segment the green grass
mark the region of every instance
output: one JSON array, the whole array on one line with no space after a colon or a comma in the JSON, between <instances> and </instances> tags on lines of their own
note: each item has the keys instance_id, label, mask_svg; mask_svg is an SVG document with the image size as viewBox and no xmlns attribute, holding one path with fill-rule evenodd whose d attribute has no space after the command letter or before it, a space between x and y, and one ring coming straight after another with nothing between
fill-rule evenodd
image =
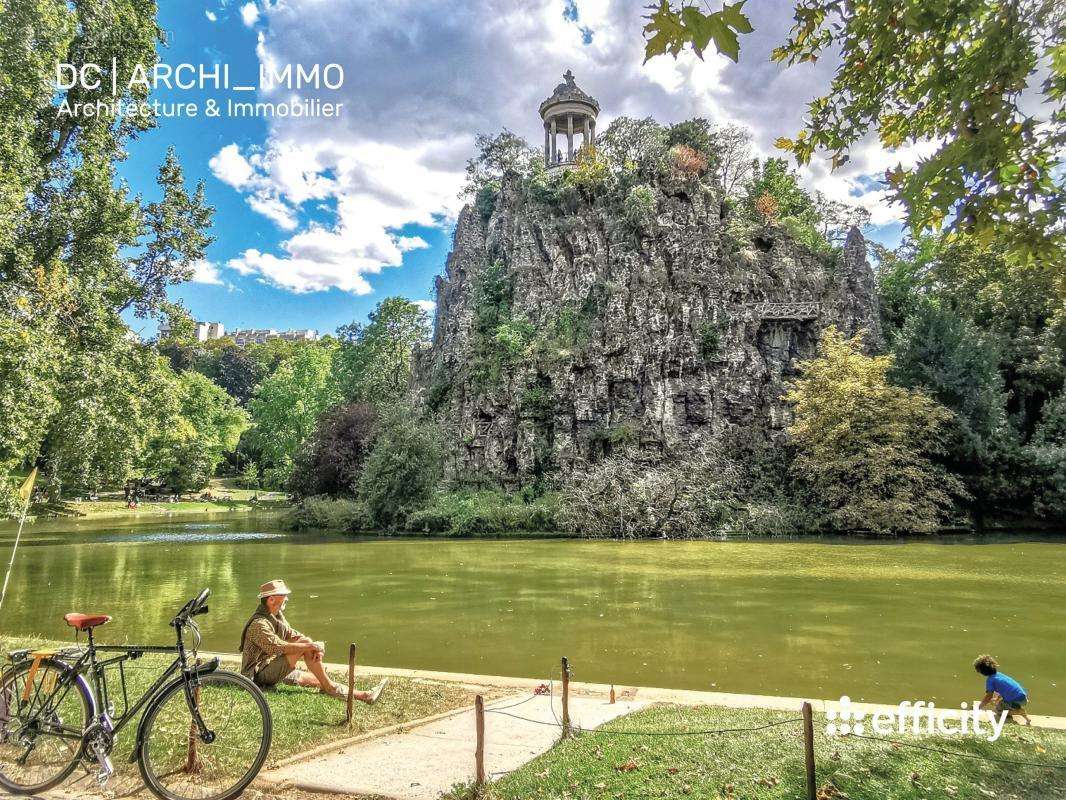
<instances>
[{"instance_id":1,"label":"green grass","mask_svg":"<svg viewBox=\"0 0 1066 800\"><path fill-rule=\"evenodd\" d=\"M235 479L216 479L211 481L207 489L186 495L176 503L160 499L142 499L136 509L127 508L122 492L102 492L99 500L89 500L85 497L69 497L58 503L38 504L31 508L30 514L40 519L51 517L70 517L138 520L143 518L220 513L241 513L278 511L290 508L292 504L283 493L238 488ZM208 491L213 498L209 501L200 499Z\"/></svg>"},{"instance_id":2,"label":"green grass","mask_svg":"<svg viewBox=\"0 0 1066 800\"><path fill-rule=\"evenodd\" d=\"M688 798L780 800L806 797L801 723L736 734L661 737L647 732L750 727L799 715L772 711L658 706L609 723L600 731L582 734L564 743L492 785L486 795L497 800L565 800L644 798ZM862 800L952 800L1034 800L1066 796L1066 770L997 764L943 755L866 740L826 737L824 719L815 715L816 766L820 798ZM967 737L903 737L905 741L983 756L1066 765L1066 733L1008 725L1002 737L994 743ZM610 735L611 730L639 731L646 735ZM456 790L452 798L470 796L470 791Z\"/></svg>"},{"instance_id":3,"label":"green grass","mask_svg":"<svg viewBox=\"0 0 1066 800\"><path fill-rule=\"evenodd\" d=\"M265 693L273 718L273 740L266 768L287 757L326 743L474 704L475 691L452 684L393 677L378 703L370 707L357 701L351 730L344 724L345 702L310 689L282 686ZM135 702L173 659L165 655L147 655L126 664L127 687L131 701ZM128 763L137 726L134 720L120 734L113 759L118 770L120 783L136 774L136 766ZM0 637L0 649L4 654L23 647L58 648L71 646L69 642L47 642L25 638ZM117 671L108 670L109 689L113 700L117 700L117 712L122 713L121 689ZM379 681L378 676L358 676L357 689L369 689ZM336 674L335 679L346 684L346 675Z\"/></svg>"}]
</instances>

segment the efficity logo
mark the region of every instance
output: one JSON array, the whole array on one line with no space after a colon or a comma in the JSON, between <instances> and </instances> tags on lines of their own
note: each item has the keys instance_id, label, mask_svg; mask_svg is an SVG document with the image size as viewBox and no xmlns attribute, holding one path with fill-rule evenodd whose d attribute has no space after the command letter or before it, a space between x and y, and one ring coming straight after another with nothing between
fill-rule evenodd
<instances>
[{"instance_id":1,"label":"efficity logo","mask_svg":"<svg viewBox=\"0 0 1066 800\"><path fill-rule=\"evenodd\" d=\"M826 710L826 734L830 736L873 736L882 737L910 733L918 735L973 736L986 738L990 742L996 741L1001 735L1008 716L1006 710L998 714L981 710L978 703L962 703L959 709L938 709L933 702L921 701L903 701L893 708L866 712L855 707L848 696L841 696L838 707Z\"/></svg>"}]
</instances>

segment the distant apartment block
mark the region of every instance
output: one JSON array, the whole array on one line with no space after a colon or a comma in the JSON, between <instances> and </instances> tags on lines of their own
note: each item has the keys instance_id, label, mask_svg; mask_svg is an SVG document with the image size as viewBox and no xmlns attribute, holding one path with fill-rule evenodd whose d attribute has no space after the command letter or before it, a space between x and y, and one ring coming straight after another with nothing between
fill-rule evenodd
<instances>
[{"instance_id":1,"label":"distant apartment block","mask_svg":"<svg viewBox=\"0 0 1066 800\"><path fill-rule=\"evenodd\" d=\"M279 339L287 341L299 341L312 342L319 339L317 329L294 329L279 331L272 329L239 329L230 334L236 344L242 347L252 344L262 344L273 339Z\"/></svg>"},{"instance_id":2,"label":"distant apartment block","mask_svg":"<svg viewBox=\"0 0 1066 800\"><path fill-rule=\"evenodd\" d=\"M237 329L228 334L237 346L243 347L252 344L262 344L273 339L310 342L317 341L319 337L318 331L314 329L294 329L279 331L270 327L270 329ZM227 336L224 325L219 322L198 322L194 323L196 341L203 342L220 339ZM171 331L167 322L161 322L159 329L159 338L164 339L168 337Z\"/></svg>"},{"instance_id":3,"label":"distant apartment block","mask_svg":"<svg viewBox=\"0 0 1066 800\"><path fill-rule=\"evenodd\" d=\"M219 322L201 322L197 321L195 324L195 337L197 341L204 342L210 340L223 338L225 335L225 329L223 324ZM164 339L169 337L171 330L169 323L165 321L160 323L158 333L160 339Z\"/></svg>"}]
</instances>

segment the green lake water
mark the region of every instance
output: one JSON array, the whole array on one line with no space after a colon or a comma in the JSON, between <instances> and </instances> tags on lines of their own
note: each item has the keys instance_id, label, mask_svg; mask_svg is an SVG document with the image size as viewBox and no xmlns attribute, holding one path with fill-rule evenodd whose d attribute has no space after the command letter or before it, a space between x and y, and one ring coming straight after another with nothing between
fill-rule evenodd
<instances>
[{"instance_id":1,"label":"green lake water","mask_svg":"<svg viewBox=\"0 0 1066 800\"><path fill-rule=\"evenodd\" d=\"M168 622L183 602L204 586L211 587L210 615L202 618L206 649L234 651L260 582L283 576L294 590L286 615L295 627L327 643L327 658L343 661L350 641L357 642L362 664L533 677L557 676L559 656L569 656L576 680L710 690L889 702L921 699L952 707L981 695L983 686L969 664L978 653L991 652L1030 692L1032 713L1066 714L1066 537L949 538L903 542L787 541L614 542L559 540L488 540L358 539L336 535L290 535L277 532L266 517L231 520L140 524L57 522L28 527L0 618L0 633L72 638L61 617L67 611L100 612L115 616L100 637L113 642L170 642ZM5 566L14 531L0 530L0 552Z\"/></svg>"}]
</instances>

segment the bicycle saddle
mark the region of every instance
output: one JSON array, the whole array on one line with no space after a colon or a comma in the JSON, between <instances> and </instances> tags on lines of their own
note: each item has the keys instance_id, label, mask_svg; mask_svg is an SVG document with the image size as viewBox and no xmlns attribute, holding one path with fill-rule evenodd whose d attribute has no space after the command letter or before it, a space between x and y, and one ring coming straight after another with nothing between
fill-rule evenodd
<instances>
[{"instance_id":1,"label":"bicycle saddle","mask_svg":"<svg viewBox=\"0 0 1066 800\"><path fill-rule=\"evenodd\" d=\"M68 613L63 617L67 624L79 630L84 630L96 627L107 623L111 620L111 616L96 614L98 615L75 613Z\"/></svg>"}]
</instances>

